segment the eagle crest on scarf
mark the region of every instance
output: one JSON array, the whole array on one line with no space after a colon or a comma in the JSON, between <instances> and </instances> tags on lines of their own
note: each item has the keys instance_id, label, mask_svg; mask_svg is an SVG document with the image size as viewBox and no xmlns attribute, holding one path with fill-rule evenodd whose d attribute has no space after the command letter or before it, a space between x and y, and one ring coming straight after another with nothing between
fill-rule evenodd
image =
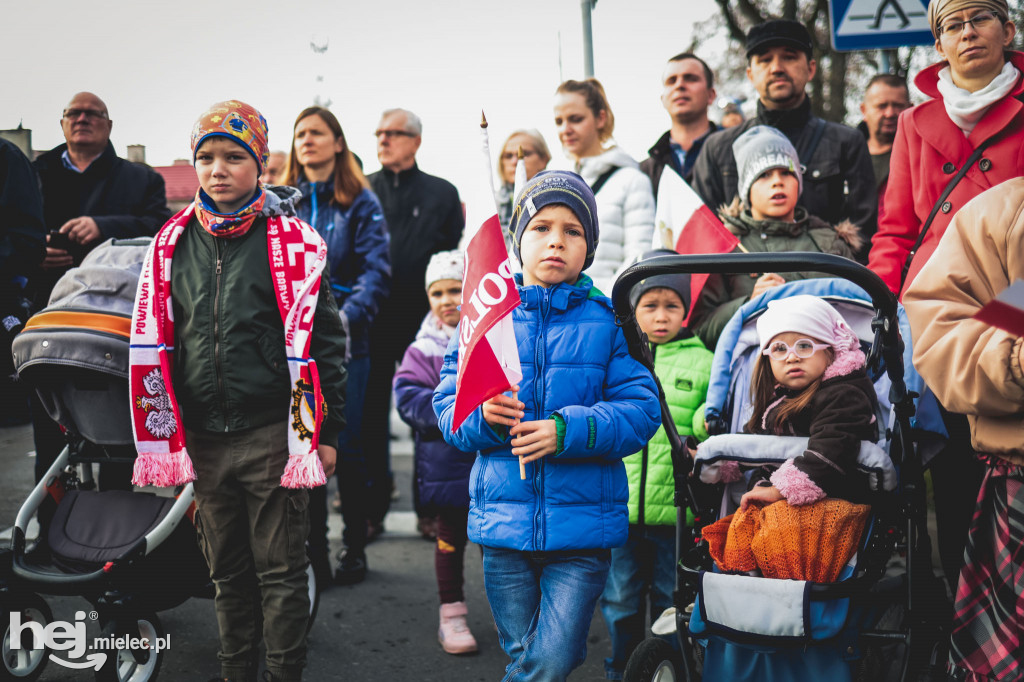
<instances>
[{"instance_id":1,"label":"eagle crest on scarf","mask_svg":"<svg viewBox=\"0 0 1024 682\"><path fill-rule=\"evenodd\" d=\"M145 424L146 429L154 436L158 438L167 438L175 432L176 424L170 400L160 368L155 368L142 378L143 385L151 397L145 396L135 396L135 407L147 413Z\"/></svg>"}]
</instances>

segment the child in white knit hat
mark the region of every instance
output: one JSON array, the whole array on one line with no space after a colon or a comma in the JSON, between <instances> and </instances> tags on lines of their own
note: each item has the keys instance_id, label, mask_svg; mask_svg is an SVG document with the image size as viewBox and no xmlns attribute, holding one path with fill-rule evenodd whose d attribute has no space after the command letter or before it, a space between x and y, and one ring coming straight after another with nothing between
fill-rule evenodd
<instances>
[{"instance_id":1,"label":"child in white knit hat","mask_svg":"<svg viewBox=\"0 0 1024 682\"><path fill-rule=\"evenodd\" d=\"M413 428L415 437L415 483L420 506L436 510L436 531L435 566L440 602L439 642L446 653L461 654L476 652L478 645L467 624L467 611L463 591L463 560L467 539L467 525L469 506L469 476L477 454L463 452L446 443L442 437L432 405L432 395L439 382L446 348L461 317L460 307L464 269L464 257L461 251L445 251L433 255L426 269L426 287L430 308L413 343L408 347L394 379L397 409L402 419Z\"/></svg>"},{"instance_id":2,"label":"child in white knit hat","mask_svg":"<svg viewBox=\"0 0 1024 682\"><path fill-rule=\"evenodd\" d=\"M867 492L866 480L855 467L861 440L876 441L878 429L875 416L877 401L873 385L865 372L865 359L857 337L842 317L830 304L815 296L801 295L772 301L756 323L761 353L755 365L751 381L753 412L745 430L751 433L810 436L807 449L801 456L787 462L744 496L741 504L744 508L751 502L769 503L784 499L795 505L813 503L828 496L857 501Z\"/></svg>"}]
</instances>

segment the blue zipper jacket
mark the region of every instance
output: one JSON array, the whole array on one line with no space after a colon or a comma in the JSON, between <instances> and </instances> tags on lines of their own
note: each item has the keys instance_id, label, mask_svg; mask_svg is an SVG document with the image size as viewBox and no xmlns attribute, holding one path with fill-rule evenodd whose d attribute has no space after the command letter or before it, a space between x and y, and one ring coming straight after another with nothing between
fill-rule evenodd
<instances>
[{"instance_id":1,"label":"blue zipper jacket","mask_svg":"<svg viewBox=\"0 0 1024 682\"><path fill-rule=\"evenodd\" d=\"M376 196L368 189L363 189L347 210L340 207L333 199L333 182L311 183L302 177L296 185L303 195L296 206L298 217L314 227L327 244L331 286L349 338L349 352L352 357L363 357L369 354L369 330L383 302L390 292L391 276L388 232L382 209Z\"/></svg>"},{"instance_id":2,"label":"blue zipper jacket","mask_svg":"<svg viewBox=\"0 0 1024 682\"><path fill-rule=\"evenodd\" d=\"M500 434L483 420L482 410L478 407L453 434L452 429L457 369L458 333L453 336L445 358L441 381L434 394L433 405L446 441L465 452L479 451L470 478L469 538L478 544L524 551L579 550L618 547L626 542L628 531L628 487L622 458L642 448L658 429L661 420L656 385L648 370L629 355L623 334L615 324L610 300L592 288L590 277L582 276L576 285L560 284L550 288L521 285L521 275L516 275L522 304L512 312L523 376L518 397L525 405L523 422L560 416L565 426L562 450L526 465L527 480L520 480L518 458L513 455L506 429Z\"/></svg>"}]
</instances>

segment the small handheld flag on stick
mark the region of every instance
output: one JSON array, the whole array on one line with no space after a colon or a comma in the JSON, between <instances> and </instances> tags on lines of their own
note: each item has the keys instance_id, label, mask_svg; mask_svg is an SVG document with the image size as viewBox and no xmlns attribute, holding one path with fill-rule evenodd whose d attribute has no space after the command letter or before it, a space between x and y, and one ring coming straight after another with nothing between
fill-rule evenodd
<instances>
[{"instance_id":1,"label":"small handheld flag on stick","mask_svg":"<svg viewBox=\"0 0 1024 682\"><path fill-rule=\"evenodd\" d=\"M474 207L469 209L482 218L480 227L466 249L466 266L462 297L462 318L459 328L459 357L452 430L456 430L475 409L486 401L518 384L522 376L511 312L521 302L516 288L498 218L491 172L486 118L482 118L481 129L483 160L491 202L486 209ZM520 458L521 474L525 479L525 471Z\"/></svg>"}]
</instances>

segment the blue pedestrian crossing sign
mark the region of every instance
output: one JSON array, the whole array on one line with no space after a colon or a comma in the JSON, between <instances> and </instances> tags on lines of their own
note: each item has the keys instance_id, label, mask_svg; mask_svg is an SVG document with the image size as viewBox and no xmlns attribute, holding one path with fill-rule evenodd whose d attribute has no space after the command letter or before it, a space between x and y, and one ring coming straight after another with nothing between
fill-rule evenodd
<instances>
[{"instance_id":1,"label":"blue pedestrian crossing sign","mask_svg":"<svg viewBox=\"0 0 1024 682\"><path fill-rule=\"evenodd\" d=\"M832 44L836 51L848 51L887 48L912 45L931 45L935 43L927 19L927 0L829 0Z\"/></svg>"}]
</instances>

